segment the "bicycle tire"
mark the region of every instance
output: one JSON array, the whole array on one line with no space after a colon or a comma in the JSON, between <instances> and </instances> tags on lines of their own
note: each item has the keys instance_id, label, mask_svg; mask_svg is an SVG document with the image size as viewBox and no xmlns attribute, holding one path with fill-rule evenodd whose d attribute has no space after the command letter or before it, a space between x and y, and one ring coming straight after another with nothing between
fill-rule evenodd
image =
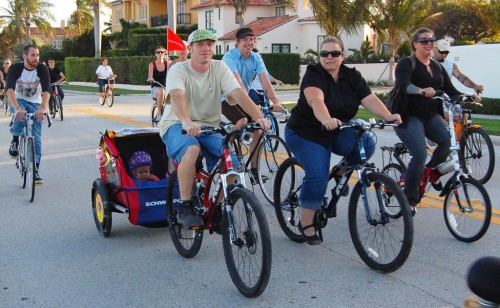
<instances>
[{"instance_id":1,"label":"bicycle tire","mask_svg":"<svg viewBox=\"0 0 500 308\"><path fill-rule=\"evenodd\" d=\"M49 112L52 119L54 119L56 115L54 108L57 106L55 97L57 96L53 94L51 94L49 102Z\"/></svg>"},{"instance_id":2,"label":"bicycle tire","mask_svg":"<svg viewBox=\"0 0 500 308\"><path fill-rule=\"evenodd\" d=\"M108 87L106 94L106 103L108 107L112 107L114 102L114 93L112 88L110 87Z\"/></svg>"},{"instance_id":3,"label":"bicycle tire","mask_svg":"<svg viewBox=\"0 0 500 308\"><path fill-rule=\"evenodd\" d=\"M372 172L366 175L368 182L364 188L361 182L358 182L353 189L349 203L348 215L349 227L352 241L356 250L361 258L368 266L376 271L384 273L390 273L396 271L405 263L412 249L414 231L413 222L408 203L403 192L396 182L384 173L376 172ZM380 206L379 202L384 200L383 196L387 186L395 196L393 202L399 203L402 215L402 219L391 219L389 216L387 222L382 222L382 213L381 209L385 207L384 203ZM372 218L376 219L377 223L368 221L364 203L366 201ZM364 197L360 198L363 193Z\"/></svg>"},{"instance_id":4,"label":"bicycle tire","mask_svg":"<svg viewBox=\"0 0 500 308\"><path fill-rule=\"evenodd\" d=\"M105 95L101 96L100 97L100 105L103 106L105 105L106 101L106 93L104 88L103 92L100 92Z\"/></svg>"},{"instance_id":5,"label":"bicycle tire","mask_svg":"<svg viewBox=\"0 0 500 308\"><path fill-rule=\"evenodd\" d=\"M167 210L169 225L169 231L174 245L178 253L185 258L193 258L200 250L203 238L203 229L199 230L191 230L187 229L181 224L177 222L176 214L177 210L176 211L177 204L173 201L180 200L179 185L177 171L176 169L170 176L167 188Z\"/></svg>"},{"instance_id":6,"label":"bicycle tire","mask_svg":"<svg viewBox=\"0 0 500 308\"><path fill-rule=\"evenodd\" d=\"M34 141L33 137L28 137L27 140L27 146L26 169L26 178L28 189L28 193L30 202L33 202L35 193L35 177L36 161L35 154Z\"/></svg>"},{"instance_id":7,"label":"bicycle tire","mask_svg":"<svg viewBox=\"0 0 500 308\"><path fill-rule=\"evenodd\" d=\"M462 137L460 141L459 159L461 168L482 184L486 184L490 179L493 173L495 164L495 158L494 147L490 137L482 128L469 128Z\"/></svg>"},{"instance_id":8,"label":"bicycle tire","mask_svg":"<svg viewBox=\"0 0 500 308\"><path fill-rule=\"evenodd\" d=\"M485 234L489 227L491 220L492 211L490 198L487 192L481 183L473 178L462 176L458 182L456 189L450 189L446 195L443 208L444 218L448 229L453 236L457 239L464 242L473 242L478 240ZM462 212L459 207L456 194L458 194L458 198L461 204L467 205L470 212L466 213ZM470 198L468 199L475 202L471 205L467 200L466 195Z\"/></svg>"},{"instance_id":9,"label":"bicycle tire","mask_svg":"<svg viewBox=\"0 0 500 308\"><path fill-rule=\"evenodd\" d=\"M111 231L112 223L112 216L111 201L110 201L106 185L102 179L98 178L99 179L94 180L92 188L92 210L94 219L98 233L103 237L108 237Z\"/></svg>"},{"instance_id":10,"label":"bicycle tire","mask_svg":"<svg viewBox=\"0 0 500 308\"><path fill-rule=\"evenodd\" d=\"M62 122L64 118L63 113L63 109L62 100L60 96L61 95L57 95L56 104L57 109L58 109L60 119Z\"/></svg>"},{"instance_id":11,"label":"bicycle tire","mask_svg":"<svg viewBox=\"0 0 500 308\"><path fill-rule=\"evenodd\" d=\"M402 189L404 185L403 173L403 169L400 164L395 163L391 163L382 168L382 172L387 175L395 181ZM399 206L392 206L391 199L394 196L389 192L383 196L388 199L386 201L386 205L385 209L391 218L398 218L402 216L402 214Z\"/></svg>"},{"instance_id":12,"label":"bicycle tire","mask_svg":"<svg viewBox=\"0 0 500 308\"><path fill-rule=\"evenodd\" d=\"M275 177L280 165L288 158L292 156L291 152L283 139L276 135L271 135L265 134L257 152L258 156L257 165L259 186L263 194L267 201L274 205L274 198L273 194ZM266 145L273 144L272 150Z\"/></svg>"},{"instance_id":13,"label":"bicycle tire","mask_svg":"<svg viewBox=\"0 0 500 308\"><path fill-rule=\"evenodd\" d=\"M18 158L18 168L21 174L22 184L22 186L23 190L26 186L27 180L26 175L27 177L25 166L25 149L24 151L25 145L25 139L24 135L19 137Z\"/></svg>"},{"instance_id":14,"label":"bicycle tire","mask_svg":"<svg viewBox=\"0 0 500 308\"><path fill-rule=\"evenodd\" d=\"M156 116L157 104L155 101L152 105L151 110L151 123L152 127L157 127L159 121L156 120Z\"/></svg>"},{"instance_id":15,"label":"bicycle tire","mask_svg":"<svg viewBox=\"0 0 500 308\"><path fill-rule=\"evenodd\" d=\"M239 187L231 190L231 212L227 212L227 206L224 210L222 221L222 238L224 254L228 271L233 282L239 291L245 296L250 298L259 296L266 288L271 274L272 258L272 251L270 234L266 218L263 209L256 196L248 190L244 188ZM231 242L231 230L235 232L236 239L234 243ZM233 227L230 226L229 221L233 221Z\"/></svg>"},{"instance_id":16,"label":"bicycle tire","mask_svg":"<svg viewBox=\"0 0 500 308\"><path fill-rule=\"evenodd\" d=\"M281 165L278 170L274 184L274 204L276 216L279 224L285 235L293 241L301 243L305 242L305 240L298 228L301 216L299 201L300 188L302 184L305 172L300 166L296 158L291 157L285 160Z\"/></svg>"},{"instance_id":17,"label":"bicycle tire","mask_svg":"<svg viewBox=\"0 0 500 308\"><path fill-rule=\"evenodd\" d=\"M271 125L269 130L273 135L280 136L279 125L275 115L271 112L269 112L265 117L269 120Z\"/></svg>"}]
</instances>

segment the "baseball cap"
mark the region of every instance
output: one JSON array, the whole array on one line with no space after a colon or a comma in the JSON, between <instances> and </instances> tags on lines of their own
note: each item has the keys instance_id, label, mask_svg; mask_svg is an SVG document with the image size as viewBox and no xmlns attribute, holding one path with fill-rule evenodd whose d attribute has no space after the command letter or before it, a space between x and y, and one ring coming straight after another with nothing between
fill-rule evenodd
<instances>
[{"instance_id":1,"label":"baseball cap","mask_svg":"<svg viewBox=\"0 0 500 308\"><path fill-rule=\"evenodd\" d=\"M236 37L237 39L241 39L248 35L250 35L255 36L252 29L250 28L240 28L236 33Z\"/></svg>"},{"instance_id":2,"label":"baseball cap","mask_svg":"<svg viewBox=\"0 0 500 308\"><path fill-rule=\"evenodd\" d=\"M191 45L194 41L195 42L206 40L208 40L217 41L217 37L210 31L205 29L198 29L191 33L188 38L187 45Z\"/></svg>"},{"instance_id":3,"label":"baseball cap","mask_svg":"<svg viewBox=\"0 0 500 308\"><path fill-rule=\"evenodd\" d=\"M441 51L450 51L450 46L449 42L443 39L441 39L437 41L435 45L438 50Z\"/></svg>"}]
</instances>

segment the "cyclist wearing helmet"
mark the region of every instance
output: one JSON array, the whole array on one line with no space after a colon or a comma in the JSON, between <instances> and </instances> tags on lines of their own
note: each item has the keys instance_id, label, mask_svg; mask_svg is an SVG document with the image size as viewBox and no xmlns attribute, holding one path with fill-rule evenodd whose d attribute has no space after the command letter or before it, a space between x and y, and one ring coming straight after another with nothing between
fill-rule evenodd
<instances>
[{"instance_id":1,"label":"cyclist wearing helmet","mask_svg":"<svg viewBox=\"0 0 500 308\"><path fill-rule=\"evenodd\" d=\"M159 178L152 174L151 173L151 169L152 163L151 156L145 151L138 151L133 153L129 160L129 168L132 174L133 178L137 180L142 182L147 181L159 181Z\"/></svg>"}]
</instances>

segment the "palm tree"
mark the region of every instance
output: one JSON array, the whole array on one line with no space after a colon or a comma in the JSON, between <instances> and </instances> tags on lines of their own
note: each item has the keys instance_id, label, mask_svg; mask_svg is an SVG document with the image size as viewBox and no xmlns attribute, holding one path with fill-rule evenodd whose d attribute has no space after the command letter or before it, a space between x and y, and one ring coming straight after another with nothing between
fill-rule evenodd
<instances>
[{"instance_id":1,"label":"palm tree","mask_svg":"<svg viewBox=\"0 0 500 308\"><path fill-rule=\"evenodd\" d=\"M1 17L8 20L8 26L11 30L11 33L16 37L16 41L20 42L25 35L25 43L28 44L31 42L30 33L30 29L31 25L36 25L42 33L49 33L53 30L48 20L54 21L54 17L50 11L53 6L53 4L45 0L9 0L9 7L4 9L7 15Z\"/></svg>"},{"instance_id":2,"label":"palm tree","mask_svg":"<svg viewBox=\"0 0 500 308\"><path fill-rule=\"evenodd\" d=\"M394 86L394 71L396 62L395 57L398 49L404 42L419 26L424 25L426 21L435 18L442 14L438 13L428 16L427 13L430 5L430 0L375 0L371 8L371 12L369 16L369 24L380 36L384 37L389 46L390 61L389 62L389 76L388 85Z\"/></svg>"},{"instance_id":3,"label":"palm tree","mask_svg":"<svg viewBox=\"0 0 500 308\"><path fill-rule=\"evenodd\" d=\"M339 37L343 31L347 35L352 35L357 33L360 28L364 25L366 12L371 1L367 0L308 0L313 10L314 14L318 19L321 26L328 35Z\"/></svg>"},{"instance_id":4,"label":"palm tree","mask_svg":"<svg viewBox=\"0 0 500 308\"><path fill-rule=\"evenodd\" d=\"M110 6L108 0L83 0L83 4L92 9L94 17L94 31L95 53L95 58L100 58L101 56L102 37L101 32L102 34L100 18L101 12L101 5L106 6Z\"/></svg>"},{"instance_id":5,"label":"palm tree","mask_svg":"<svg viewBox=\"0 0 500 308\"><path fill-rule=\"evenodd\" d=\"M93 28L94 18L91 11L89 6L87 5L86 0L76 0L77 9L71 14L68 24L69 27L73 29L79 36L86 31Z\"/></svg>"}]
</instances>

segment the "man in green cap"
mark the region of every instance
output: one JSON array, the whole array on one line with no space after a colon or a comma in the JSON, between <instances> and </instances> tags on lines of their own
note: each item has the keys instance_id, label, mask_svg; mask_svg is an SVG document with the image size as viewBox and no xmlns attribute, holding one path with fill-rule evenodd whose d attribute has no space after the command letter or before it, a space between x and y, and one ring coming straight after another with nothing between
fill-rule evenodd
<instances>
[{"instance_id":1,"label":"man in green cap","mask_svg":"<svg viewBox=\"0 0 500 308\"><path fill-rule=\"evenodd\" d=\"M177 220L187 228L203 226L204 222L201 216L195 212L192 197L192 190L198 156L201 150L206 158L208 170L212 170L222 153L222 138L221 134L203 135L199 134L202 125L218 127L221 117L221 105L220 98L223 94L229 102L238 104L265 130L269 129L270 123L264 118L258 107L253 102L224 62L212 59L217 38L212 32L200 28L189 35L187 43L191 59L177 64L171 68L167 76L166 86L167 100L171 102L166 107L159 124L161 137L166 146L168 156L178 163L178 173L180 197L181 201L177 211ZM235 168L239 167L237 158L232 151L232 160ZM188 133L182 134L183 129Z\"/></svg>"}]
</instances>

